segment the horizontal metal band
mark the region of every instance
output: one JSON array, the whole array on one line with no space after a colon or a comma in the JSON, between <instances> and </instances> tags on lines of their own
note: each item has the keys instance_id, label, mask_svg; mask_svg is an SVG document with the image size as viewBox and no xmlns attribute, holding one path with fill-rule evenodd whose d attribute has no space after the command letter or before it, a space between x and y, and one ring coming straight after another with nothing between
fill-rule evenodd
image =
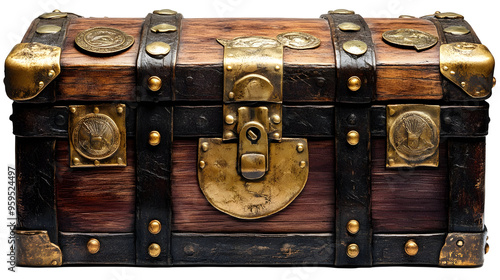
<instances>
[{"instance_id":1,"label":"horizontal metal band","mask_svg":"<svg viewBox=\"0 0 500 280\"><path fill-rule=\"evenodd\" d=\"M300 265L311 265L332 266L334 255L334 243L332 234L214 234L182 233L172 233L172 256L174 265Z\"/></svg>"},{"instance_id":2,"label":"horizontal metal band","mask_svg":"<svg viewBox=\"0 0 500 280\"><path fill-rule=\"evenodd\" d=\"M63 265L85 264L102 265L110 264L117 265L135 265L135 241L133 233L75 233L59 232L59 245L61 249L63 257Z\"/></svg>"}]
</instances>

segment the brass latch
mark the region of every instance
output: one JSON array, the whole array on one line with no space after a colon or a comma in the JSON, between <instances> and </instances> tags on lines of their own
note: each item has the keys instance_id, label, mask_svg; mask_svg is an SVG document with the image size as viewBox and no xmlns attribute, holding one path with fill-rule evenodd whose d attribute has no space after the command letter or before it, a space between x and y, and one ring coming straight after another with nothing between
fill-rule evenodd
<instances>
[{"instance_id":1,"label":"brass latch","mask_svg":"<svg viewBox=\"0 0 500 280\"><path fill-rule=\"evenodd\" d=\"M306 139L282 138L282 91L283 69L283 45L275 39L263 37L239 37L232 40L218 40L224 47L224 82L223 107L224 121L222 138L200 138L199 143L199 167L198 178L200 187L207 199L216 209L235 217L245 219L254 219L268 216L285 208L302 190L307 180L308 172L308 152Z\"/></svg>"}]
</instances>

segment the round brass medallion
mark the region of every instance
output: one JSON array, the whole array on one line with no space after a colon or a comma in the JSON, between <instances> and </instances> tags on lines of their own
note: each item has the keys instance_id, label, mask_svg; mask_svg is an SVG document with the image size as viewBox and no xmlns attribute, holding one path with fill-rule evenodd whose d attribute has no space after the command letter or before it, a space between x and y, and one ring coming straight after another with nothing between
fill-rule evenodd
<instances>
[{"instance_id":1,"label":"round brass medallion","mask_svg":"<svg viewBox=\"0 0 500 280\"><path fill-rule=\"evenodd\" d=\"M277 35L277 40L285 46L290 48L297 49L310 49L315 48L319 46L321 42L318 38L310 34L301 32L288 32Z\"/></svg>"},{"instance_id":2,"label":"round brass medallion","mask_svg":"<svg viewBox=\"0 0 500 280\"><path fill-rule=\"evenodd\" d=\"M127 49L133 45L134 41L134 37L128 35L122 31L114 28L104 27L95 27L83 31L77 34L75 40L75 44L80 48L91 53L100 54L112 54L123 51Z\"/></svg>"},{"instance_id":3,"label":"round brass medallion","mask_svg":"<svg viewBox=\"0 0 500 280\"><path fill-rule=\"evenodd\" d=\"M120 134L119 129L113 120L109 117L103 114L99 114L91 113L80 119L73 130L72 137L73 146L78 153L87 158L93 160L99 160L104 159L114 154L118 150L120 143Z\"/></svg>"}]
</instances>

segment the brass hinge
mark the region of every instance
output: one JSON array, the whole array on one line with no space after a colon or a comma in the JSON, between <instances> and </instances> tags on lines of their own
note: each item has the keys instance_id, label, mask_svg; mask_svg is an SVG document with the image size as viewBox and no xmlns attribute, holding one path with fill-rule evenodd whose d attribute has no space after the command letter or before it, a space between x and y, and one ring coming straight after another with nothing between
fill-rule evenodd
<instances>
[{"instance_id":1,"label":"brass hinge","mask_svg":"<svg viewBox=\"0 0 500 280\"><path fill-rule=\"evenodd\" d=\"M232 40L218 40L224 47L223 138L200 138L199 143L198 159L199 163L198 179L200 187L208 201L218 210L235 217L245 219L254 219L264 217L282 210L298 196L307 181L308 173L308 152L306 139L282 138L282 94L283 72L283 45L276 39L264 37L239 37Z\"/></svg>"}]
</instances>

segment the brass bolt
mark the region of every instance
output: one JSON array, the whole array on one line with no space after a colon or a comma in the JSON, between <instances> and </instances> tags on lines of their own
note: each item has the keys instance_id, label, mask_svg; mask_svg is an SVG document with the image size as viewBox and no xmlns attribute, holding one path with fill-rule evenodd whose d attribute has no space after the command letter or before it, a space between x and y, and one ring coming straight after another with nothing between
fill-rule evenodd
<instances>
[{"instance_id":1,"label":"brass bolt","mask_svg":"<svg viewBox=\"0 0 500 280\"><path fill-rule=\"evenodd\" d=\"M87 249L90 254L95 254L99 252L100 248L100 243L97 239L93 238L91 238L87 243Z\"/></svg>"},{"instance_id":2,"label":"brass bolt","mask_svg":"<svg viewBox=\"0 0 500 280\"><path fill-rule=\"evenodd\" d=\"M39 84L39 88L43 88L44 86L45 85L43 81L40 81Z\"/></svg>"},{"instance_id":3,"label":"brass bolt","mask_svg":"<svg viewBox=\"0 0 500 280\"><path fill-rule=\"evenodd\" d=\"M275 68L276 71L279 71L281 69L280 65L276 65Z\"/></svg>"},{"instance_id":4,"label":"brass bolt","mask_svg":"<svg viewBox=\"0 0 500 280\"><path fill-rule=\"evenodd\" d=\"M417 243L412 239L411 239L407 241L404 248L407 255L411 256L415 256L418 252L419 249Z\"/></svg>"},{"instance_id":5,"label":"brass bolt","mask_svg":"<svg viewBox=\"0 0 500 280\"><path fill-rule=\"evenodd\" d=\"M358 221L353 219L348 222L346 226L347 231L351 234L355 234L358 233L360 225Z\"/></svg>"},{"instance_id":6,"label":"brass bolt","mask_svg":"<svg viewBox=\"0 0 500 280\"><path fill-rule=\"evenodd\" d=\"M356 76L353 76L348 79L348 86L349 90L354 91L358 91L361 87L361 80L360 78Z\"/></svg>"},{"instance_id":7,"label":"brass bolt","mask_svg":"<svg viewBox=\"0 0 500 280\"><path fill-rule=\"evenodd\" d=\"M157 76L150 76L152 77L148 78L148 87L151 91L155 92L161 89L162 85L162 79Z\"/></svg>"},{"instance_id":8,"label":"brass bolt","mask_svg":"<svg viewBox=\"0 0 500 280\"><path fill-rule=\"evenodd\" d=\"M157 131L151 131L149 135L149 144L152 146L156 146L160 144L161 140L161 136L159 132Z\"/></svg>"},{"instance_id":9,"label":"brass bolt","mask_svg":"<svg viewBox=\"0 0 500 280\"><path fill-rule=\"evenodd\" d=\"M486 255L489 251L489 247L490 248L488 243L486 243L485 248L485 253Z\"/></svg>"},{"instance_id":10,"label":"brass bolt","mask_svg":"<svg viewBox=\"0 0 500 280\"><path fill-rule=\"evenodd\" d=\"M464 245L464 241L462 240L458 240L456 244L458 247L463 247Z\"/></svg>"},{"instance_id":11,"label":"brass bolt","mask_svg":"<svg viewBox=\"0 0 500 280\"><path fill-rule=\"evenodd\" d=\"M74 112L75 114L77 110L76 107L72 106L70 108L70 112L74 114Z\"/></svg>"},{"instance_id":12,"label":"brass bolt","mask_svg":"<svg viewBox=\"0 0 500 280\"><path fill-rule=\"evenodd\" d=\"M454 71L450 71L451 76L452 75L455 75L457 73Z\"/></svg>"},{"instance_id":13,"label":"brass bolt","mask_svg":"<svg viewBox=\"0 0 500 280\"><path fill-rule=\"evenodd\" d=\"M158 234L161 230L161 223L157 220L153 220L149 222L148 229L151 234Z\"/></svg>"},{"instance_id":14,"label":"brass bolt","mask_svg":"<svg viewBox=\"0 0 500 280\"><path fill-rule=\"evenodd\" d=\"M280 133L279 132L275 132L273 135L273 136L275 139L280 137Z\"/></svg>"},{"instance_id":15,"label":"brass bolt","mask_svg":"<svg viewBox=\"0 0 500 280\"><path fill-rule=\"evenodd\" d=\"M444 66L443 69L444 71L448 71L449 69L449 67L448 66Z\"/></svg>"},{"instance_id":16,"label":"brass bolt","mask_svg":"<svg viewBox=\"0 0 500 280\"><path fill-rule=\"evenodd\" d=\"M117 158L117 163L119 164L123 164L123 159L120 157Z\"/></svg>"},{"instance_id":17,"label":"brass bolt","mask_svg":"<svg viewBox=\"0 0 500 280\"><path fill-rule=\"evenodd\" d=\"M205 161L200 161L199 164L200 169L204 169L206 165Z\"/></svg>"},{"instance_id":18,"label":"brass bolt","mask_svg":"<svg viewBox=\"0 0 500 280\"><path fill-rule=\"evenodd\" d=\"M297 148L297 152L302 153L304 150L304 145L301 143L298 144L296 150Z\"/></svg>"},{"instance_id":19,"label":"brass bolt","mask_svg":"<svg viewBox=\"0 0 500 280\"><path fill-rule=\"evenodd\" d=\"M235 119L232 115L228 114L225 118L225 120L226 124L230 125L234 123Z\"/></svg>"},{"instance_id":20,"label":"brass bolt","mask_svg":"<svg viewBox=\"0 0 500 280\"><path fill-rule=\"evenodd\" d=\"M159 244L155 243L151 243L148 248L148 252L151 257L155 258L159 256L161 252L161 248Z\"/></svg>"},{"instance_id":21,"label":"brass bolt","mask_svg":"<svg viewBox=\"0 0 500 280\"><path fill-rule=\"evenodd\" d=\"M117 112L118 114L122 114L123 112L123 108L120 104L118 107L117 105Z\"/></svg>"},{"instance_id":22,"label":"brass bolt","mask_svg":"<svg viewBox=\"0 0 500 280\"><path fill-rule=\"evenodd\" d=\"M233 69L231 65L229 65L225 68L229 71L231 71Z\"/></svg>"},{"instance_id":23,"label":"brass bolt","mask_svg":"<svg viewBox=\"0 0 500 280\"><path fill-rule=\"evenodd\" d=\"M96 114L100 113L98 112L100 111L98 107L94 107L93 112Z\"/></svg>"},{"instance_id":24,"label":"brass bolt","mask_svg":"<svg viewBox=\"0 0 500 280\"><path fill-rule=\"evenodd\" d=\"M235 92L229 92L228 94L228 98L232 100L233 99L234 99L235 94L233 93Z\"/></svg>"},{"instance_id":25,"label":"brass bolt","mask_svg":"<svg viewBox=\"0 0 500 280\"><path fill-rule=\"evenodd\" d=\"M273 114L275 115L272 115L271 119L274 124L279 124L281 121L281 119L279 115L277 114Z\"/></svg>"},{"instance_id":26,"label":"brass bolt","mask_svg":"<svg viewBox=\"0 0 500 280\"><path fill-rule=\"evenodd\" d=\"M359 133L357 131L353 130L352 130L348 132L347 137L347 141L350 145L354 146L358 144L359 142Z\"/></svg>"},{"instance_id":27,"label":"brass bolt","mask_svg":"<svg viewBox=\"0 0 500 280\"><path fill-rule=\"evenodd\" d=\"M466 86L466 82L461 82L461 86L464 87Z\"/></svg>"},{"instance_id":28,"label":"brass bolt","mask_svg":"<svg viewBox=\"0 0 500 280\"><path fill-rule=\"evenodd\" d=\"M299 166L301 167L299 168L304 168L306 166L306 162L304 161L300 161Z\"/></svg>"},{"instance_id":29,"label":"brass bolt","mask_svg":"<svg viewBox=\"0 0 500 280\"><path fill-rule=\"evenodd\" d=\"M209 151L208 150L209 146L207 142L203 142L201 146L203 152Z\"/></svg>"},{"instance_id":30,"label":"brass bolt","mask_svg":"<svg viewBox=\"0 0 500 280\"><path fill-rule=\"evenodd\" d=\"M82 163L81 162L79 158L75 157L73 159L73 163L74 165L78 165Z\"/></svg>"},{"instance_id":31,"label":"brass bolt","mask_svg":"<svg viewBox=\"0 0 500 280\"><path fill-rule=\"evenodd\" d=\"M352 258L356 258L359 254L360 250L358 245L353 243L353 244L348 245L346 253L348 257Z\"/></svg>"},{"instance_id":32,"label":"brass bolt","mask_svg":"<svg viewBox=\"0 0 500 280\"><path fill-rule=\"evenodd\" d=\"M55 71L54 70L50 70L48 73L48 77L52 78L53 77L55 76Z\"/></svg>"},{"instance_id":33,"label":"brass bolt","mask_svg":"<svg viewBox=\"0 0 500 280\"><path fill-rule=\"evenodd\" d=\"M234 137L234 133L232 131L228 131L225 133L225 137L223 138L228 139L229 139L233 137Z\"/></svg>"}]
</instances>

